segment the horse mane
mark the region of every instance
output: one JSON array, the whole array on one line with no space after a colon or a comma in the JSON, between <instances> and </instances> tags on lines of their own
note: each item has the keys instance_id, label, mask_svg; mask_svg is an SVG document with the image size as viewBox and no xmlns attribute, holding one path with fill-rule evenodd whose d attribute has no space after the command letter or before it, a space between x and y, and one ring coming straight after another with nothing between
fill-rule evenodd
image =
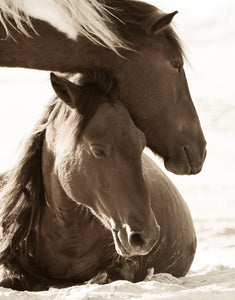
<instances>
[{"instance_id":1,"label":"horse mane","mask_svg":"<svg viewBox=\"0 0 235 300\"><path fill-rule=\"evenodd\" d=\"M33 131L25 141L22 154L18 161L12 169L0 176L0 201L1 205L0 210L0 227L2 227L2 233L0 239L0 264L4 266L9 270L14 270L14 274L7 274L14 279L19 274L29 275L22 278L25 287L30 288L29 280L33 282L48 282L48 278L45 278L40 272L39 268L31 261L36 260L37 254L37 242L39 237L41 217L45 202L44 190L41 166L42 160L42 148L46 130L48 126L57 116L62 111L66 117L69 108L64 102L56 97L54 97L47 106L41 118L36 125ZM84 72L82 76L76 74L67 74L66 77L77 84L84 85L84 94L86 106L80 114L78 123L81 124L81 132L95 112L101 102L108 101L114 102L117 96L116 86L114 82L106 71L95 70ZM52 280L49 284L59 284Z\"/></svg>"},{"instance_id":2,"label":"horse mane","mask_svg":"<svg viewBox=\"0 0 235 300\"><path fill-rule=\"evenodd\" d=\"M0 263L10 270L17 270L19 274L28 273L32 269L31 260L35 254L31 245L33 239L36 245L35 236L37 236L38 226L40 223L42 209L45 201L44 197L43 188L41 168L41 157L43 140L48 120L50 115L56 103L53 103L47 107L46 112L36 125L34 130L25 143L24 147L24 151L18 161L13 168L4 174L3 182L1 186L0 195L1 206L0 211L0 223L2 231L0 242Z\"/></svg>"},{"instance_id":3,"label":"horse mane","mask_svg":"<svg viewBox=\"0 0 235 300\"><path fill-rule=\"evenodd\" d=\"M112 27L110 17L111 12L102 1L98 0L47 0L47 3L58 9L63 16L64 20L77 34L82 34L92 41L99 44L105 45L115 51L117 47L121 47L125 46L125 43L119 39L118 35L113 32L111 28ZM20 32L28 36L29 36L27 27L32 29L35 32L30 15L27 11L27 9L24 4L24 0L19 1L11 0L0 0L0 22L4 27L7 37L10 35L8 27L9 25Z\"/></svg>"},{"instance_id":4,"label":"horse mane","mask_svg":"<svg viewBox=\"0 0 235 300\"><path fill-rule=\"evenodd\" d=\"M128 44L129 48L132 48L135 43L136 36L136 32L143 31L143 36L153 35L152 28L159 19L159 17L164 16L164 12L155 6L148 3L137 0L109 0L109 5L114 7L114 11L113 13L112 20L116 27L116 31L120 34L122 39ZM167 38L168 42L180 52L183 57L184 53L182 42L171 25L165 28L161 33ZM143 44L145 41L143 38Z\"/></svg>"},{"instance_id":5,"label":"horse mane","mask_svg":"<svg viewBox=\"0 0 235 300\"><path fill-rule=\"evenodd\" d=\"M118 48L124 48L131 49L133 45L131 42L135 40L135 29L141 30L150 35L150 30L159 17L163 12L154 6L138 0L88 0L47 0L48 4L53 5L58 8L63 15L66 23L79 35L83 35L95 43L104 45L116 52ZM4 27L8 37L10 34L8 28L9 25L24 34L29 35L27 27L35 31L29 14L24 6L24 0L19 1L11 0L0 0L0 22ZM169 41L172 42L182 53L182 47L179 39L172 28L170 26L164 31Z\"/></svg>"}]
</instances>

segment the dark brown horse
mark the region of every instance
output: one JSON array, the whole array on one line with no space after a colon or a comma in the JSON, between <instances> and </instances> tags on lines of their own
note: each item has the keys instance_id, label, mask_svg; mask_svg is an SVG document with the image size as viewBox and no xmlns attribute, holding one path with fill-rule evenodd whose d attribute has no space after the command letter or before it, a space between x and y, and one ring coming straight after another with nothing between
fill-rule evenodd
<instances>
[{"instance_id":1,"label":"dark brown horse","mask_svg":"<svg viewBox=\"0 0 235 300\"><path fill-rule=\"evenodd\" d=\"M1 194L1 224L3 231L1 246L0 263L4 266L5 274L0 285L17 289L40 290L55 286L69 286L87 281L93 278L93 282L108 282L119 279L126 279L134 282L143 280L152 268L155 273L167 272L177 276L184 276L189 269L194 256L196 245L195 233L190 213L184 201L174 186L151 159L143 152L146 142L145 136L134 124L127 110L119 99L118 91L110 75L99 70L69 77L72 81L52 75L52 84L59 98L55 98L49 105L45 113L28 140L22 158L13 170L4 175Z\"/></svg>"},{"instance_id":2,"label":"dark brown horse","mask_svg":"<svg viewBox=\"0 0 235 300\"><path fill-rule=\"evenodd\" d=\"M79 31L74 24L68 24L68 16L58 15L58 11L52 16L62 21L58 22L49 16L46 7L41 14L31 8L25 4L29 14L42 19L24 18L31 27L23 26L16 12L12 13L14 19L10 19L11 15L6 13L11 9L5 5L11 1L1 0L8 9L2 17L1 21L5 26L0 27L0 36L6 38L6 17L13 24L7 28L10 38L0 40L0 66L32 68L65 72L77 72L87 68L100 68L107 69L116 78L122 99L136 125L145 133L149 147L163 158L167 169L178 174L194 174L200 171L205 158L205 141L198 118L190 96L183 68L183 52L179 40L170 25L172 19L176 12L167 15L151 5L139 1L127 0L108 0L99 2L98 0L89 1L89 12L97 13L96 18L86 17L86 11L81 17ZM65 2L70 4L68 11L70 11L72 21L72 9L77 7L71 4L78 3L77 11L82 11L82 1L66 0L68 1L58 0L61 5ZM25 28L30 36L24 35L21 31ZM102 27L96 30L104 15ZM48 0L44 2L53 4L53 0ZM95 19L93 26L88 23ZM102 9L102 3L107 5ZM96 9L98 2L100 6Z\"/></svg>"}]
</instances>

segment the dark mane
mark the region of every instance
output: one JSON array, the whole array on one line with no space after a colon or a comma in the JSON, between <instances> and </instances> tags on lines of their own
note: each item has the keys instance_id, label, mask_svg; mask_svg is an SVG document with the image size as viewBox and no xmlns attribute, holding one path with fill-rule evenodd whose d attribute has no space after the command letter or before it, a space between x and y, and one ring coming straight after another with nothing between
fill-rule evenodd
<instances>
[{"instance_id":1,"label":"dark mane","mask_svg":"<svg viewBox=\"0 0 235 300\"><path fill-rule=\"evenodd\" d=\"M109 6L114 8L113 11L110 9L113 15L113 22L116 27L116 31L121 35L121 39L125 40L130 47L133 47L133 41L135 41L136 34L134 34L140 30L145 34L143 36L147 35L151 35L151 29L156 22L160 16L164 14L161 10L151 4L136 0L109 0L107 2ZM172 27L173 26L168 26L163 32L163 33L169 42L174 47L184 56L183 47L181 41Z\"/></svg>"},{"instance_id":2,"label":"dark mane","mask_svg":"<svg viewBox=\"0 0 235 300\"><path fill-rule=\"evenodd\" d=\"M40 279L46 280L40 273L39 268L30 262L37 257L37 240L39 236L39 231L42 211L45 204L44 189L43 185L41 165L42 147L47 127L56 117L61 110L65 115L68 113L68 107L63 101L55 97L47 106L43 115L36 125L29 138L25 141L24 148L22 155L12 170L8 171L4 176L1 186L0 196L1 206L1 219L2 235L0 241L1 245L0 250L0 264L11 270L17 270L19 274L29 274L33 283L40 282ZM78 122L81 132L92 117L100 104L105 101L109 101L114 102L117 97L117 90L113 80L105 71L100 71L97 70L84 72L81 77L70 74L66 75L77 83L84 86L84 93L81 97L86 97L86 104L80 114ZM30 286L30 282L24 282L25 286ZM11 273L13 281L15 275Z\"/></svg>"},{"instance_id":3,"label":"dark mane","mask_svg":"<svg viewBox=\"0 0 235 300\"><path fill-rule=\"evenodd\" d=\"M35 257L36 253L33 253L31 245L32 241L36 244L37 232L40 221L42 209L45 201L44 197L43 188L41 168L41 159L42 145L48 119L54 107L54 103L47 107L44 115L39 121L34 130L24 145L24 152L12 170L8 171L4 179L5 184L1 189L0 193L1 209L1 220L2 234L0 242L1 244L0 263L10 269L18 270L19 274L22 272L30 274L32 269L38 271L30 263L32 257Z\"/></svg>"}]
</instances>

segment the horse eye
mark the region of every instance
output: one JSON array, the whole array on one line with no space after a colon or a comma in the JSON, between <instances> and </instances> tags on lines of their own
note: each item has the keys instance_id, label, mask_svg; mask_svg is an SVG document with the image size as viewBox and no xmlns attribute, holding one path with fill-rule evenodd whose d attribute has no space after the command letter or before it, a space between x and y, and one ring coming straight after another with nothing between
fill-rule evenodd
<instances>
[{"instance_id":1,"label":"horse eye","mask_svg":"<svg viewBox=\"0 0 235 300\"><path fill-rule=\"evenodd\" d=\"M99 159L101 159L106 158L106 154L104 149L98 146L93 146L91 149L91 151L94 156L95 157Z\"/></svg>"},{"instance_id":2,"label":"horse eye","mask_svg":"<svg viewBox=\"0 0 235 300\"><path fill-rule=\"evenodd\" d=\"M180 70L181 69L183 65L182 62L176 61L172 61L171 63L174 68Z\"/></svg>"}]
</instances>

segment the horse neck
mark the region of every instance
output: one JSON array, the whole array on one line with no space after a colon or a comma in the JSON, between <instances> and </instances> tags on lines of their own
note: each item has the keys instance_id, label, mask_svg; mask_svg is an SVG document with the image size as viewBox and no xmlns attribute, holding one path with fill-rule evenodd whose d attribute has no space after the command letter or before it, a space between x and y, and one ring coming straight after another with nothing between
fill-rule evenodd
<instances>
[{"instance_id":1,"label":"horse neck","mask_svg":"<svg viewBox=\"0 0 235 300\"><path fill-rule=\"evenodd\" d=\"M29 30L30 37L27 36L17 31L9 26L9 32L12 37L5 38L6 36L5 30L3 26L0 26L0 66L9 67L20 67L44 70L66 72L77 72L87 68L98 67L105 67L104 63L107 64L106 62L109 56L114 56L114 52L103 47L94 44L85 37L79 36L76 41L69 38L63 33L60 32L49 24L43 21L35 19L32 20L33 25L37 33ZM101 57L106 57L106 60ZM101 59L97 59L98 56Z\"/></svg>"},{"instance_id":2,"label":"horse neck","mask_svg":"<svg viewBox=\"0 0 235 300\"><path fill-rule=\"evenodd\" d=\"M83 205L73 201L73 200L68 197L60 183L55 166L55 149L56 139L58 135L57 131L61 131L61 109L56 118L48 127L46 131L45 138L43 145L42 158L42 173L46 203L45 211L50 215L54 217L54 221L58 223L58 226L65 227L70 224L73 224L75 220L79 219L81 223L90 221L90 217L86 209ZM87 195L81 192L81 197L87 197ZM82 186L81 189L82 192Z\"/></svg>"}]
</instances>

